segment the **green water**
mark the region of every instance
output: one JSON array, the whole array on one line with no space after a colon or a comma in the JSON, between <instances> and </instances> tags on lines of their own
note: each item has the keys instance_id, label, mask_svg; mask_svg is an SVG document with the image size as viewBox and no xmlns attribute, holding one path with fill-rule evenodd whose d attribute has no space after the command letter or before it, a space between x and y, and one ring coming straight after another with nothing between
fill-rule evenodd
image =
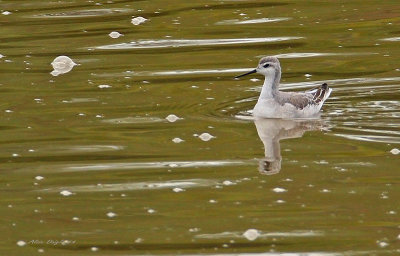
<instances>
[{"instance_id":1,"label":"green water","mask_svg":"<svg viewBox=\"0 0 400 256\"><path fill-rule=\"evenodd\" d=\"M398 1L257 1L253 0L197 1L158 0L154 1L11 1L0 1L0 142L1 146L0 255L281 255L396 255L400 253L399 156L394 149L400 147L400 5ZM256 102L263 79L257 75L238 80L232 78L256 66L260 56L279 55L283 72L281 89L286 90L306 90L326 81L333 90L319 120L299 122L269 121L254 123L248 114ZM51 76L53 58L67 54L77 65L69 73ZM148 20L136 26L130 22L133 16L142 16ZM252 240L243 233L254 228L257 238ZM114 39L107 34L115 30L124 35ZM175 121L166 119L170 114L180 118Z\"/></svg>"}]
</instances>

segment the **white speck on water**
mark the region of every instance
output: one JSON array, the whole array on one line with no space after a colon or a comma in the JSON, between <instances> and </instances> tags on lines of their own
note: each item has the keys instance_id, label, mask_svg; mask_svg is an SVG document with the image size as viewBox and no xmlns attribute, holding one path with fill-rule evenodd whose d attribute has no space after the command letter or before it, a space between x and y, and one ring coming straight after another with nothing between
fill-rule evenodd
<instances>
[{"instance_id":1,"label":"white speck on water","mask_svg":"<svg viewBox=\"0 0 400 256\"><path fill-rule=\"evenodd\" d=\"M191 228L190 227L189 232L198 232L201 230L198 228Z\"/></svg>"},{"instance_id":2,"label":"white speck on water","mask_svg":"<svg viewBox=\"0 0 400 256\"><path fill-rule=\"evenodd\" d=\"M328 189L327 189L322 189L321 192L324 193L328 193L332 191Z\"/></svg>"},{"instance_id":3,"label":"white speck on water","mask_svg":"<svg viewBox=\"0 0 400 256\"><path fill-rule=\"evenodd\" d=\"M10 15L12 13L9 11L3 11L2 14L5 15Z\"/></svg>"},{"instance_id":4,"label":"white speck on water","mask_svg":"<svg viewBox=\"0 0 400 256\"><path fill-rule=\"evenodd\" d=\"M216 137L208 133L203 133L198 136L202 141L208 141Z\"/></svg>"},{"instance_id":5,"label":"white speck on water","mask_svg":"<svg viewBox=\"0 0 400 256\"><path fill-rule=\"evenodd\" d=\"M91 251L98 251L100 249L96 247L91 247Z\"/></svg>"},{"instance_id":6,"label":"white speck on water","mask_svg":"<svg viewBox=\"0 0 400 256\"><path fill-rule=\"evenodd\" d=\"M73 194L73 193L67 190L64 190L59 193L64 196L69 196Z\"/></svg>"},{"instance_id":7,"label":"white speck on water","mask_svg":"<svg viewBox=\"0 0 400 256\"><path fill-rule=\"evenodd\" d=\"M109 218L113 218L117 216L117 214L113 212L109 212L106 214Z\"/></svg>"},{"instance_id":8,"label":"white speck on water","mask_svg":"<svg viewBox=\"0 0 400 256\"><path fill-rule=\"evenodd\" d=\"M143 17L139 16L138 17L132 18L131 23L134 25L138 25L145 22L147 19Z\"/></svg>"},{"instance_id":9,"label":"white speck on water","mask_svg":"<svg viewBox=\"0 0 400 256\"><path fill-rule=\"evenodd\" d=\"M99 85L98 88L102 89L111 88L112 86L104 84L103 85Z\"/></svg>"},{"instance_id":10,"label":"white speck on water","mask_svg":"<svg viewBox=\"0 0 400 256\"><path fill-rule=\"evenodd\" d=\"M0 59L6 56L4 56L4 55L0 54Z\"/></svg>"},{"instance_id":11,"label":"white speck on water","mask_svg":"<svg viewBox=\"0 0 400 256\"><path fill-rule=\"evenodd\" d=\"M397 214L397 212L393 210L392 210L388 212L388 214L393 215Z\"/></svg>"},{"instance_id":12,"label":"white speck on water","mask_svg":"<svg viewBox=\"0 0 400 256\"><path fill-rule=\"evenodd\" d=\"M180 188L176 187L178 188L174 188L172 189L174 193L175 192L177 193L185 191L184 189Z\"/></svg>"},{"instance_id":13,"label":"white speck on water","mask_svg":"<svg viewBox=\"0 0 400 256\"><path fill-rule=\"evenodd\" d=\"M389 244L387 242L383 241L377 241L377 244L382 248L387 247Z\"/></svg>"},{"instance_id":14,"label":"white speck on water","mask_svg":"<svg viewBox=\"0 0 400 256\"><path fill-rule=\"evenodd\" d=\"M17 240L17 245L21 247L26 245L26 242L22 240L18 241Z\"/></svg>"},{"instance_id":15,"label":"white speck on water","mask_svg":"<svg viewBox=\"0 0 400 256\"><path fill-rule=\"evenodd\" d=\"M223 185L227 186L234 185L235 185L235 183L231 181L227 180L225 180L224 182L223 180Z\"/></svg>"},{"instance_id":16,"label":"white speck on water","mask_svg":"<svg viewBox=\"0 0 400 256\"><path fill-rule=\"evenodd\" d=\"M43 253L44 251L45 250L41 248L39 249L38 250L39 253Z\"/></svg>"},{"instance_id":17,"label":"white speck on water","mask_svg":"<svg viewBox=\"0 0 400 256\"><path fill-rule=\"evenodd\" d=\"M250 81L255 82L261 81L259 80L261 79L253 78L251 79L250 80Z\"/></svg>"},{"instance_id":18,"label":"white speck on water","mask_svg":"<svg viewBox=\"0 0 400 256\"><path fill-rule=\"evenodd\" d=\"M170 122L174 122L180 119L182 119L177 116L173 114L169 114L171 115L168 115L165 119Z\"/></svg>"},{"instance_id":19,"label":"white speck on water","mask_svg":"<svg viewBox=\"0 0 400 256\"><path fill-rule=\"evenodd\" d=\"M75 221L80 221L80 218L78 217L73 217L72 220Z\"/></svg>"},{"instance_id":20,"label":"white speck on water","mask_svg":"<svg viewBox=\"0 0 400 256\"><path fill-rule=\"evenodd\" d=\"M306 77L307 77L307 78L312 76L313 75L306 73L308 74L303 75Z\"/></svg>"},{"instance_id":21,"label":"white speck on water","mask_svg":"<svg viewBox=\"0 0 400 256\"><path fill-rule=\"evenodd\" d=\"M287 192L287 190L286 189L277 187L278 188L271 189L274 191L272 192L279 193Z\"/></svg>"},{"instance_id":22,"label":"white speck on water","mask_svg":"<svg viewBox=\"0 0 400 256\"><path fill-rule=\"evenodd\" d=\"M209 203L217 203L217 200L211 199L210 198Z\"/></svg>"},{"instance_id":23,"label":"white speck on water","mask_svg":"<svg viewBox=\"0 0 400 256\"><path fill-rule=\"evenodd\" d=\"M114 32L109 33L109 36L114 39L119 38L121 36L122 36L124 35L116 31L112 31Z\"/></svg>"},{"instance_id":24,"label":"white speck on water","mask_svg":"<svg viewBox=\"0 0 400 256\"><path fill-rule=\"evenodd\" d=\"M75 65L77 65L72 59L67 56L59 56L55 58L51 64L52 65L54 70L50 73L54 76L58 76L58 75L67 73L71 71Z\"/></svg>"},{"instance_id":25,"label":"white speck on water","mask_svg":"<svg viewBox=\"0 0 400 256\"><path fill-rule=\"evenodd\" d=\"M45 178L42 176L36 176L35 179L38 180L43 180Z\"/></svg>"},{"instance_id":26,"label":"white speck on water","mask_svg":"<svg viewBox=\"0 0 400 256\"><path fill-rule=\"evenodd\" d=\"M181 139L177 137L171 140L175 143L180 143L185 141Z\"/></svg>"},{"instance_id":27,"label":"white speck on water","mask_svg":"<svg viewBox=\"0 0 400 256\"><path fill-rule=\"evenodd\" d=\"M280 200L276 200L276 203L283 204L281 203L286 203L286 201L279 199Z\"/></svg>"},{"instance_id":28,"label":"white speck on water","mask_svg":"<svg viewBox=\"0 0 400 256\"><path fill-rule=\"evenodd\" d=\"M392 153L394 155L396 155L400 153L400 150L396 148L394 148L389 152Z\"/></svg>"},{"instance_id":29,"label":"white speck on water","mask_svg":"<svg viewBox=\"0 0 400 256\"><path fill-rule=\"evenodd\" d=\"M260 232L256 229L249 229L243 233L243 236L247 239L251 241L253 241L257 239L260 235Z\"/></svg>"},{"instance_id":30,"label":"white speck on water","mask_svg":"<svg viewBox=\"0 0 400 256\"><path fill-rule=\"evenodd\" d=\"M169 167L174 168L179 166L179 165L175 163L172 163L168 165Z\"/></svg>"},{"instance_id":31,"label":"white speck on water","mask_svg":"<svg viewBox=\"0 0 400 256\"><path fill-rule=\"evenodd\" d=\"M330 163L325 160L321 160L319 161L314 161L314 163L319 164L328 164Z\"/></svg>"},{"instance_id":32,"label":"white speck on water","mask_svg":"<svg viewBox=\"0 0 400 256\"><path fill-rule=\"evenodd\" d=\"M13 111L8 109L4 111L7 113L12 113Z\"/></svg>"},{"instance_id":33,"label":"white speck on water","mask_svg":"<svg viewBox=\"0 0 400 256\"><path fill-rule=\"evenodd\" d=\"M143 242L143 239L141 238L137 238L135 241L135 243L139 243Z\"/></svg>"},{"instance_id":34,"label":"white speck on water","mask_svg":"<svg viewBox=\"0 0 400 256\"><path fill-rule=\"evenodd\" d=\"M16 153L13 153L12 156L15 157L19 157L20 155Z\"/></svg>"},{"instance_id":35,"label":"white speck on water","mask_svg":"<svg viewBox=\"0 0 400 256\"><path fill-rule=\"evenodd\" d=\"M153 209L148 209L147 212L151 214L155 213L156 211Z\"/></svg>"}]
</instances>

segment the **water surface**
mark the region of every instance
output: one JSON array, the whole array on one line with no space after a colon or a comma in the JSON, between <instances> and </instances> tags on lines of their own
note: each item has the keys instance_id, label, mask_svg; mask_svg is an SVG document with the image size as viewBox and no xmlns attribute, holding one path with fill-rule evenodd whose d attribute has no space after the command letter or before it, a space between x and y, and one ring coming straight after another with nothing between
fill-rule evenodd
<instances>
[{"instance_id":1,"label":"water surface","mask_svg":"<svg viewBox=\"0 0 400 256\"><path fill-rule=\"evenodd\" d=\"M2 197L0 201L1 226L0 249L2 255L297 255L397 255L400 249L399 210L399 172L400 124L399 1L278 1L272 2L245 0L174 1L0 1L0 68L0 125ZM263 77L255 76L235 81L233 77L256 66L259 58L267 55L279 56L282 67L282 90L304 90L326 82L334 89L318 120L253 122L249 114L256 102ZM53 76L51 62L60 55L67 55L77 64L69 72ZM146 18L144 24L132 25L131 19L140 16ZM115 39L108 36L113 30L123 35Z\"/></svg>"}]
</instances>

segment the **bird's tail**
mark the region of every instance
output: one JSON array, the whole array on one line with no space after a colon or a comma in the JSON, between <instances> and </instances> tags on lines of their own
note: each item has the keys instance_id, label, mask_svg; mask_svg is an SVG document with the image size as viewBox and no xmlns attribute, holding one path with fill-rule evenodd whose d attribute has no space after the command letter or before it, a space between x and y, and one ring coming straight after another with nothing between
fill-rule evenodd
<instances>
[{"instance_id":1,"label":"bird's tail","mask_svg":"<svg viewBox=\"0 0 400 256\"><path fill-rule=\"evenodd\" d=\"M325 83L320 86L309 91L313 96L313 101L317 104L323 103L329 96L332 91L332 89L328 87L329 86Z\"/></svg>"}]
</instances>

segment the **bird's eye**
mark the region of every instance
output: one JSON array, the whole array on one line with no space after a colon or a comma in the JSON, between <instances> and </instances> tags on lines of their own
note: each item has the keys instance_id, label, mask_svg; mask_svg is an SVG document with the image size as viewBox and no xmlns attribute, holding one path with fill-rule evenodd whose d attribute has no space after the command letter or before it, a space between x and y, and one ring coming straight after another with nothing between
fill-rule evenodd
<instances>
[{"instance_id":1,"label":"bird's eye","mask_svg":"<svg viewBox=\"0 0 400 256\"><path fill-rule=\"evenodd\" d=\"M262 67L266 68L269 67L269 64L266 64Z\"/></svg>"}]
</instances>

